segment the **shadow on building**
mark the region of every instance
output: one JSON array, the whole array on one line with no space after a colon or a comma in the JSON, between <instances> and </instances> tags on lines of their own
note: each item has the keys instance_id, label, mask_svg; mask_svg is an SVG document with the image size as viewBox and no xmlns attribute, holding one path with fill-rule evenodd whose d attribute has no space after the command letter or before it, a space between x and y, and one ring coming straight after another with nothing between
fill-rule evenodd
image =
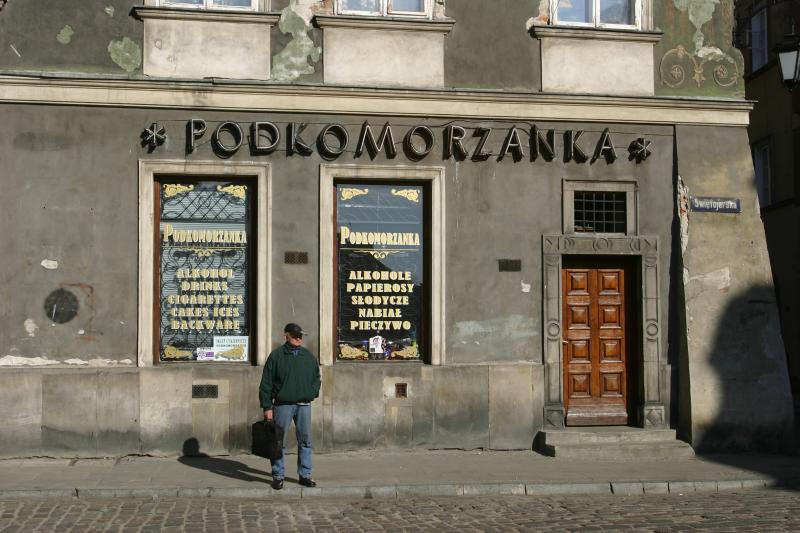
<instances>
[{"instance_id":1,"label":"shadow on building","mask_svg":"<svg viewBox=\"0 0 800 533\"><path fill-rule=\"evenodd\" d=\"M682 378L688 373L688 381L681 386L681 408L690 410L680 414L679 435L689 441L700 459L751 471L760 478L771 479L777 486L800 487L800 458L797 454L792 396L787 370L786 353L781 337L774 290L770 285L755 285L730 299L716 322L716 330L711 338L714 342L709 348L695 344L679 364ZM707 358L707 362L691 360L692 356ZM687 336L693 336L691 320ZM694 298L703 298L703 293L694 293Z\"/></svg>"}]
</instances>

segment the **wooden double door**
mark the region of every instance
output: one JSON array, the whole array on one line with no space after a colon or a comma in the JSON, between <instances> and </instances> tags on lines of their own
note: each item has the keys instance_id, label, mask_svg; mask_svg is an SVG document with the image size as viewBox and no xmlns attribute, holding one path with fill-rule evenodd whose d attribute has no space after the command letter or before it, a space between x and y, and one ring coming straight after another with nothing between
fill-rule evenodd
<instances>
[{"instance_id":1,"label":"wooden double door","mask_svg":"<svg viewBox=\"0 0 800 533\"><path fill-rule=\"evenodd\" d=\"M632 270L629 265L597 261L572 267L566 261L562 273L563 331L563 375L566 424L570 426L611 425L627 425L630 397L630 343L629 307L626 300Z\"/></svg>"}]
</instances>

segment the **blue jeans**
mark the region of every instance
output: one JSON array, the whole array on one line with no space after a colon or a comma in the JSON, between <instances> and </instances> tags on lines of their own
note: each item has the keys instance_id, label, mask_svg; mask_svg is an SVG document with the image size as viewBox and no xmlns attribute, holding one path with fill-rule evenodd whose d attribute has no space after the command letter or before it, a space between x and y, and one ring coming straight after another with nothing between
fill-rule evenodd
<instances>
[{"instance_id":1,"label":"blue jeans","mask_svg":"<svg viewBox=\"0 0 800 533\"><path fill-rule=\"evenodd\" d=\"M284 456L286 449L286 442L292 420L294 421L298 446L297 473L302 477L310 477L312 469L311 417L311 405L305 405L289 404L273 406L273 419L284 431L283 449L280 458L271 461L273 479L283 479L285 474Z\"/></svg>"}]
</instances>

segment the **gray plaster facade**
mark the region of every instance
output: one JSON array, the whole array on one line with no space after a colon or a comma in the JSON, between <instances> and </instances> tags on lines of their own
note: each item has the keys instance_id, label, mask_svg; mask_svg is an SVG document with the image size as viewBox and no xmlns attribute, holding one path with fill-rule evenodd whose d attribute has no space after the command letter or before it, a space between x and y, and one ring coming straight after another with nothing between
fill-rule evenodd
<instances>
[{"instance_id":1,"label":"gray plaster facade","mask_svg":"<svg viewBox=\"0 0 800 533\"><path fill-rule=\"evenodd\" d=\"M456 0L431 2L430 18L341 22L333 2L276 2L248 15L214 15L217 29L249 23L246 16L269 17L271 66L238 80L204 79L194 73L204 60L183 50L181 77L149 76L147 20L167 21L177 27L188 17L202 25L203 11L171 16L169 9L148 3L146 10L117 7L109 18L125 17L126 36L142 53L143 67L103 75L83 64L107 65L105 59L84 54L80 62L67 62L57 39L23 65L12 49L11 28L33 24L35 6L11 0L0 12L0 146L3 228L0 250L6 279L0 297L0 456L94 457L133 454L176 455L193 436L207 454L241 453L250 447L249 426L261 416L257 390L265 354L280 343L283 324L294 320L310 333L306 345L321 358L323 388L313 408L315 449L325 451L388 447L530 449L538 432L564 428L561 267L575 258L618 258L631 264L629 425L645 428L674 427L696 448L776 449L785 443L792 423L789 387L763 233L756 211L746 132L748 104L724 94L686 100L660 96L658 68L646 61L635 80L652 79L652 89L633 97L624 89L541 91L547 65L535 27L540 2L503 2L509 9ZM161 164L184 169L187 177L251 176L260 168L258 231L266 244L258 258L260 350L249 363L153 363L152 343L141 341L157 310L142 304L152 243L139 232L153 212L145 197ZM332 343L324 328L325 278L331 274L319 228L330 216L320 185L327 167L433 177L437 197L431 233L438 315L427 317L436 333L435 356L419 363L342 362L319 350ZM325 80L325 30L351 25L336 38L366 30L402 55L422 34L444 40L421 55L436 75L413 82L385 80L365 88L360 77L369 63L337 72L334 84ZM622 187L631 192L624 234L574 234L564 191L576 183L585 188ZM252 122L273 122L283 134L279 148L266 155L244 145L226 155L211 140L216 126L233 121L247 133ZM366 121L377 134L388 122L397 142L397 155L356 153L356 142ZM742 213L688 213L689 195L738 197ZM348 148L335 158L321 155L316 139L326 125L339 123L349 134ZM46 313L45 299L55 290L70 291L78 305L73 318L59 323ZM436 144L424 158L410 157L402 139L415 125L431 128ZM633 42L635 57L670 28L664 19L641 27L643 39L603 35L621 47ZM447 126L465 127L467 158L453 157L448 153ZM553 134L554 158L535 154L529 138L534 127ZM286 140L289 125L302 123L311 154L293 153ZM98 47L108 28L87 15L72 25L76 35L94 32ZM202 118L208 128L188 150L187 123ZM147 144L140 134L155 125L164 132L164 143ZM193 385L217 385L217 398L193 398ZM287 263L285 252L307 252L307 264ZM488 129L484 158L474 157L481 131ZM520 137L520 153L507 147L513 131ZM511 259L519 268L501 272L500 261ZM582 39L566 27L571 50ZM571 137L588 158L570 152ZM640 140L649 141L649 153L634 150ZM397 60L410 68L420 53ZM396 384L406 384L407 397L396 396ZM263 79L279 70L283 80Z\"/></svg>"}]
</instances>

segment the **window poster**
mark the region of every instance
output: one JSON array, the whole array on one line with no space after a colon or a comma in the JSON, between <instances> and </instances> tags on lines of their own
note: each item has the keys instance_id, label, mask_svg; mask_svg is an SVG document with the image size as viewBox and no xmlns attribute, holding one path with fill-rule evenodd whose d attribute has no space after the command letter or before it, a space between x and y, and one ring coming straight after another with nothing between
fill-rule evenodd
<instances>
[{"instance_id":1,"label":"window poster","mask_svg":"<svg viewBox=\"0 0 800 533\"><path fill-rule=\"evenodd\" d=\"M159 359L163 361L249 362L250 336L249 302L250 232L250 190L247 185L221 181L190 181L160 183L159 281L160 333Z\"/></svg>"},{"instance_id":2,"label":"window poster","mask_svg":"<svg viewBox=\"0 0 800 533\"><path fill-rule=\"evenodd\" d=\"M337 233L336 237L338 297L337 316L338 360L366 360L417 361L422 359L424 318L424 190L421 185L336 184Z\"/></svg>"}]
</instances>

